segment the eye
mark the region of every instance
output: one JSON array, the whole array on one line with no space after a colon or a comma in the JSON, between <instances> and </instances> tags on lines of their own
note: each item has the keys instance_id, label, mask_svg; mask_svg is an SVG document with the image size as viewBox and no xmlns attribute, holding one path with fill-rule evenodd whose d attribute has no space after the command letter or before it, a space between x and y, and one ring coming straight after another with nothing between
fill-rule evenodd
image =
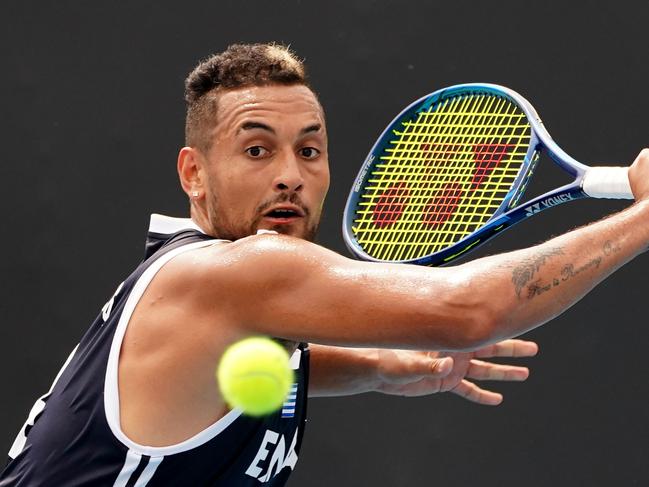
<instances>
[{"instance_id":1,"label":"eye","mask_svg":"<svg viewBox=\"0 0 649 487\"><path fill-rule=\"evenodd\" d=\"M304 147L299 150L300 155L304 158L307 159L313 159L317 158L320 154L319 150L313 147Z\"/></svg>"},{"instance_id":2,"label":"eye","mask_svg":"<svg viewBox=\"0 0 649 487\"><path fill-rule=\"evenodd\" d=\"M268 150L261 146L253 146L248 148L244 151L250 156L253 158L260 158L266 156L269 152Z\"/></svg>"}]
</instances>

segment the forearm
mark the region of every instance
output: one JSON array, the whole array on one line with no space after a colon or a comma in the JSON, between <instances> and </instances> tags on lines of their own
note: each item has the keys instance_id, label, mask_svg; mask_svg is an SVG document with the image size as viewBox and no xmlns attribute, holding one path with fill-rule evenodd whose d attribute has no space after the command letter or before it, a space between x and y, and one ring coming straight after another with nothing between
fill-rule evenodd
<instances>
[{"instance_id":1,"label":"forearm","mask_svg":"<svg viewBox=\"0 0 649 487\"><path fill-rule=\"evenodd\" d=\"M640 253L649 245L649 201L644 201L615 215L532 248L476 260L457 267L437 268L409 265L353 261L308 242L281 236L257 236L235 242L217 255L206 254L205 263L192 277L201 272L207 275L204 285L193 287L204 291L194 309L216 310L229 322L240 323L241 333L265 334L293 341L348 347L373 347L418 350L472 350L507 337L517 336L551 319L568 308L610 274ZM218 296L218 306L214 306L214 296Z\"/></svg>"},{"instance_id":2,"label":"forearm","mask_svg":"<svg viewBox=\"0 0 649 487\"><path fill-rule=\"evenodd\" d=\"M483 333L486 342L494 342L503 338L517 335L546 322L567 309L580 299L606 277L644 251L649 243L649 202L641 202L613 216L548 241L535 247L479 260L462 266L476 293L492 295L492 312L496 318Z\"/></svg>"},{"instance_id":3,"label":"forearm","mask_svg":"<svg viewBox=\"0 0 649 487\"><path fill-rule=\"evenodd\" d=\"M375 390L378 381L376 372L377 368L378 354L376 349L366 348L349 348L310 344L310 356L309 397L326 396L338 396L358 394Z\"/></svg>"}]
</instances>

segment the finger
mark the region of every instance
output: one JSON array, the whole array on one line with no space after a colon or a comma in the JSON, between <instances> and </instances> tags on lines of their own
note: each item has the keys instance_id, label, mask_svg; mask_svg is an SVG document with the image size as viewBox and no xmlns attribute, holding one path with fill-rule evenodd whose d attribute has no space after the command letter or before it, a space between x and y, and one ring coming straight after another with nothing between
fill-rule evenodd
<instances>
[{"instance_id":1,"label":"finger","mask_svg":"<svg viewBox=\"0 0 649 487\"><path fill-rule=\"evenodd\" d=\"M472 402L483 405L495 406L498 405L502 402L503 398L501 394L482 389L472 382L463 379L462 382L455 387L452 392Z\"/></svg>"},{"instance_id":2,"label":"finger","mask_svg":"<svg viewBox=\"0 0 649 487\"><path fill-rule=\"evenodd\" d=\"M445 377L452 371L454 362L452 357L438 358L434 358L424 355L418 355L413 358L410 355L410 359L402 361L383 372L383 376L393 383L408 383L415 380L426 379L440 379Z\"/></svg>"},{"instance_id":3,"label":"finger","mask_svg":"<svg viewBox=\"0 0 649 487\"><path fill-rule=\"evenodd\" d=\"M514 381L525 381L529 376L529 369L525 367L516 366L486 362L474 359L470 361L469 367L465 376L472 379L479 380Z\"/></svg>"},{"instance_id":4,"label":"finger","mask_svg":"<svg viewBox=\"0 0 649 487\"><path fill-rule=\"evenodd\" d=\"M515 339L508 339L480 349L475 352L474 356L478 358L505 357L528 357L536 355L538 352L538 346L535 342Z\"/></svg>"},{"instance_id":5,"label":"finger","mask_svg":"<svg viewBox=\"0 0 649 487\"><path fill-rule=\"evenodd\" d=\"M432 363L428 366L431 373L429 377L440 378L446 377L452 370L454 362L453 358L449 357L442 358L429 359Z\"/></svg>"}]
</instances>

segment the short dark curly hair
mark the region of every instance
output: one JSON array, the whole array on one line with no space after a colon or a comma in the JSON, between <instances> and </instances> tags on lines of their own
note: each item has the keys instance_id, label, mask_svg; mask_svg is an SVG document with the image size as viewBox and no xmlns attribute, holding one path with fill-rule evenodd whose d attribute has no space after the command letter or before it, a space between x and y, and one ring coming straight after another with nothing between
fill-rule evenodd
<instances>
[{"instance_id":1,"label":"short dark curly hair","mask_svg":"<svg viewBox=\"0 0 649 487\"><path fill-rule=\"evenodd\" d=\"M304 64L285 46L273 43L269 44L233 44L221 53L215 54L204 60L189 74L185 81L185 99L187 106L185 129L185 144L205 151L209 150L211 144L210 131L216 124L216 118L218 93L224 89L231 89L249 86L262 86L274 84L289 85L300 84L310 87L307 81Z\"/></svg>"}]
</instances>

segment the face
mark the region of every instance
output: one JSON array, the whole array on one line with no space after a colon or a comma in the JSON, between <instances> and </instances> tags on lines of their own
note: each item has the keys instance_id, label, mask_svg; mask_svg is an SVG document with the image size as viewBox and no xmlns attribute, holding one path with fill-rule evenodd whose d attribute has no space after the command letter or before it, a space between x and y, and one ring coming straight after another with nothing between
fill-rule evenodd
<instances>
[{"instance_id":1,"label":"face","mask_svg":"<svg viewBox=\"0 0 649 487\"><path fill-rule=\"evenodd\" d=\"M322 108L311 90L301 85L289 86L274 85L261 87L250 87L227 91L219 95L216 126L211 135L212 145L202 161L205 198L204 207L211 229L217 237L233 240L254 234L261 229L274 230L281 233L312 240L316 233L329 183L329 175L326 130Z\"/></svg>"}]
</instances>

